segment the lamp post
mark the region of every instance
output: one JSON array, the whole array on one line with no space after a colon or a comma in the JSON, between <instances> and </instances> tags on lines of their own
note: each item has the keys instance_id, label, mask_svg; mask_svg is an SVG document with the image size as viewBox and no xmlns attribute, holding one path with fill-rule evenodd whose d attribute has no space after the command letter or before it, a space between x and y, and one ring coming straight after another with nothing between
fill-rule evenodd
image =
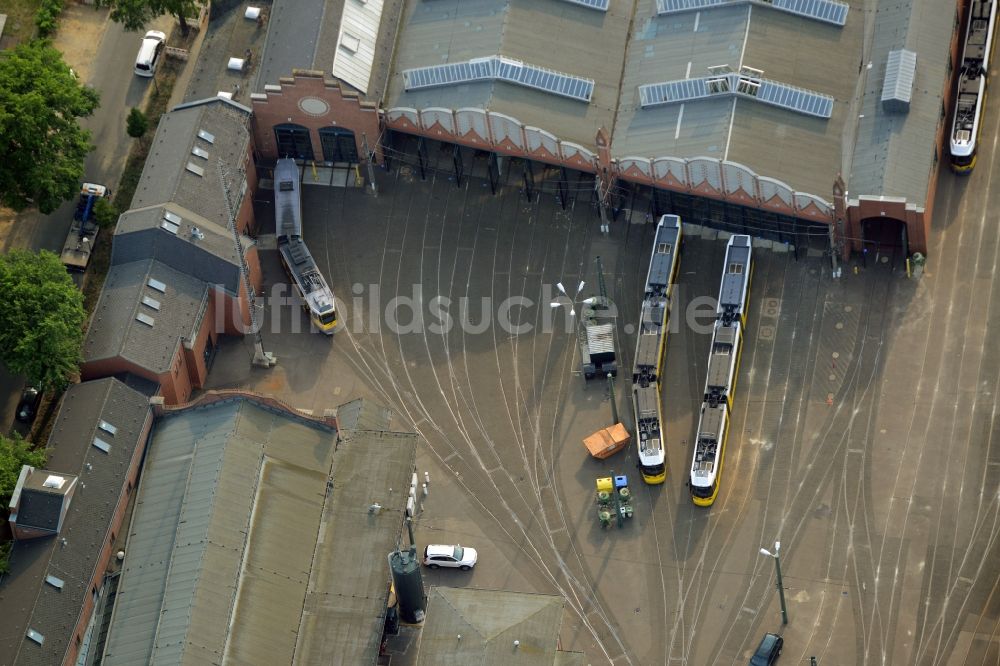
<instances>
[{"instance_id":1,"label":"lamp post","mask_svg":"<svg viewBox=\"0 0 1000 666\"><path fill-rule=\"evenodd\" d=\"M776 571L777 587L779 595L782 619L782 624L787 625L788 621L786 604L785 600L780 563L780 542L776 541L774 545L774 554L765 548L760 549L760 554L773 558L775 563Z\"/></svg>"},{"instance_id":2,"label":"lamp post","mask_svg":"<svg viewBox=\"0 0 1000 666\"><path fill-rule=\"evenodd\" d=\"M580 301L577 300L585 285L585 281L580 281L573 297L569 296L564 286L560 281L556 283L557 289L569 303L571 318L576 316L575 304L592 305L597 299L592 297L584 299ZM550 302L550 307L554 309L566 304L558 300Z\"/></svg>"}]
</instances>

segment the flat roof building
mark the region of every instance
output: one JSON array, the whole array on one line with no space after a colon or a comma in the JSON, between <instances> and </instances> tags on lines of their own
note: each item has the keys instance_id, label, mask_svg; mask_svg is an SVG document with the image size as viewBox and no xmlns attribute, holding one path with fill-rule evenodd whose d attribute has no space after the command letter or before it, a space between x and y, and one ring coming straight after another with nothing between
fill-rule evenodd
<instances>
[{"instance_id":1,"label":"flat roof building","mask_svg":"<svg viewBox=\"0 0 1000 666\"><path fill-rule=\"evenodd\" d=\"M306 417L267 399L218 392L184 408L164 408L152 435L102 663L107 664L229 660L236 663L375 663L388 596L389 573L384 558L397 542L402 526L406 486L414 468L415 434L368 430L336 430L333 421ZM367 508L376 500L384 509L375 516Z\"/></svg>"}]
</instances>

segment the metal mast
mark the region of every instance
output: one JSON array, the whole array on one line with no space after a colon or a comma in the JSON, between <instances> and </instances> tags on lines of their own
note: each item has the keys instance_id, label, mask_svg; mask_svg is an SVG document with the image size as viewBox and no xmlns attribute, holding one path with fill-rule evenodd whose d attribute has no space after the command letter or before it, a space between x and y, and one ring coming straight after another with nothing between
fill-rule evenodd
<instances>
[{"instance_id":1,"label":"metal mast","mask_svg":"<svg viewBox=\"0 0 1000 666\"><path fill-rule=\"evenodd\" d=\"M252 331L254 338L254 356L252 362L254 366L269 368L276 364L277 358L270 352L264 351L261 330L258 318L258 307L255 296L255 292L249 278L249 270L245 258L245 253L240 233L237 227L230 197L230 190L228 180L228 170L220 159L217 163L221 184L223 191L228 223L233 235L234 245L240 264L240 271L243 285L248 296Z\"/></svg>"}]
</instances>

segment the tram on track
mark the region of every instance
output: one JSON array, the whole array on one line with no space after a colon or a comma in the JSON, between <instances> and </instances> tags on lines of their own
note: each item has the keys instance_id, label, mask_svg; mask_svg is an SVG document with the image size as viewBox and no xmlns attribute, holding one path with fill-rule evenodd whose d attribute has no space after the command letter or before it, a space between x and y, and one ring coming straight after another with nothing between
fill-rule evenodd
<instances>
[{"instance_id":1,"label":"tram on track","mask_svg":"<svg viewBox=\"0 0 1000 666\"><path fill-rule=\"evenodd\" d=\"M679 256L682 234L680 218L675 215L662 215L657 226L643 296L633 370L633 404L636 428L636 440L642 478L648 484L662 484L666 477L666 468L661 401L661 382L670 313L670 301L679 268Z\"/></svg>"},{"instance_id":2,"label":"tram on track","mask_svg":"<svg viewBox=\"0 0 1000 666\"><path fill-rule=\"evenodd\" d=\"M987 89L989 61L992 50L998 0L973 0L969 9L957 96L950 140L951 168L957 173L969 173L974 168L977 157L977 149L981 134Z\"/></svg>"},{"instance_id":3,"label":"tram on track","mask_svg":"<svg viewBox=\"0 0 1000 666\"><path fill-rule=\"evenodd\" d=\"M278 159L274 171L274 185L277 243L282 265L303 303L303 307L315 327L326 335L333 335L337 322L337 316L334 296L302 238L301 196L299 167L293 159Z\"/></svg>"},{"instance_id":4,"label":"tram on track","mask_svg":"<svg viewBox=\"0 0 1000 666\"><path fill-rule=\"evenodd\" d=\"M746 235L734 235L728 241L723 271L705 387L698 423L690 473L689 488L693 503L699 506L712 506L718 494L724 461L734 395L742 349L743 330L746 323L753 268L751 237Z\"/></svg>"}]
</instances>

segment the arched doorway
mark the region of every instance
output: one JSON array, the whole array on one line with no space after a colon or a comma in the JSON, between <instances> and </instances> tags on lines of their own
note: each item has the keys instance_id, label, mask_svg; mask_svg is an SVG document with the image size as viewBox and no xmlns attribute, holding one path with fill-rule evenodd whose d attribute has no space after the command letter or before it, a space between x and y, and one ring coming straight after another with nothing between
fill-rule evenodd
<instances>
[{"instance_id":1,"label":"arched doorway","mask_svg":"<svg viewBox=\"0 0 1000 666\"><path fill-rule=\"evenodd\" d=\"M862 241L862 251L866 264L869 259L879 261L883 257L888 257L890 262L894 265L903 263L909 254L907 228L905 223L897 219L889 217L871 217L863 219L861 223Z\"/></svg>"},{"instance_id":2,"label":"arched doorway","mask_svg":"<svg viewBox=\"0 0 1000 666\"><path fill-rule=\"evenodd\" d=\"M340 127L331 126L318 129L319 133L324 160L333 163L359 163L356 139L353 131Z\"/></svg>"},{"instance_id":3,"label":"arched doorway","mask_svg":"<svg viewBox=\"0 0 1000 666\"><path fill-rule=\"evenodd\" d=\"M291 157L296 159L308 161L314 160L314 155L309 129L298 124L286 123L274 126L278 157L283 158Z\"/></svg>"}]
</instances>

